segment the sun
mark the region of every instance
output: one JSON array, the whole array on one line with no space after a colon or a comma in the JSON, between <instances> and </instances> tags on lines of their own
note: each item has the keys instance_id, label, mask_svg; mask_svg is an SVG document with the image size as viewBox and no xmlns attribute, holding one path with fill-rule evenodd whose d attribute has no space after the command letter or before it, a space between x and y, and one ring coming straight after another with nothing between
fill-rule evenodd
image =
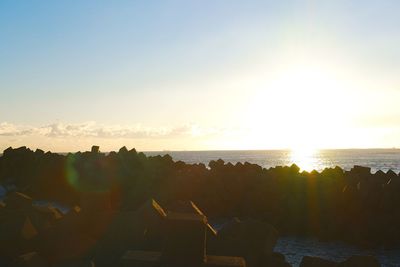
<instances>
[{"instance_id":1,"label":"sun","mask_svg":"<svg viewBox=\"0 0 400 267\"><path fill-rule=\"evenodd\" d=\"M307 171L309 172L315 169L318 169L318 161L317 157L318 155L318 151L317 149L309 148L304 148L302 149L292 149L290 152L290 161L298 166L299 166L301 171Z\"/></svg>"},{"instance_id":2,"label":"sun","mask_svg":"<svg viewBox=\"0 0 400 267\"><path fill-rule=\"evenodd\" d=\"M337 136L343 136L339 133L343 130L347 115L341 104L344 98L347 87L333 69L311 64L304 63L302 64L293 64L279 70L265 78L264 82L254 91L243 121L253 131L252 138L253 142L265 146L281 148L287 148L294 151L314 151L320 148L327 148Z\"/></svg>"}]
</instances>

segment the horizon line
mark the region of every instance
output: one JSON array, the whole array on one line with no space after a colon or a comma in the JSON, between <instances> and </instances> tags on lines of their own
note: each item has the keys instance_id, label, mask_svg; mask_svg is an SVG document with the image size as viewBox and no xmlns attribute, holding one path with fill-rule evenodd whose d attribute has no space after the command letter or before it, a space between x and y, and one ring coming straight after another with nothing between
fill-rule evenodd
<instances>
[{"instance_id":1,"label":"horizon line","mask_svg":"<svg viewBox=\"0 0 400 267\"><path fill-rule=\"evenodd\" d=\"M125 146L129 150L135 149L138 152L148 153L159 152L163 153L174 152L213 152L246 151L296 151L296 149L286 148L262 149L210 149L188 150L176 150L172 149L170 150L166 149L162 150L138 150L134 147L129 149ZM362 148L356 147L354 148L317 148L312 150L316 151L339 150L400 150L400 147L380 147ZM13 147L9 147L4 149L0 154L1 156L5 150L9 148L16 149L21 147L25 147L30 150L34 151L38 149L42 150L46 152L57 153L62 154L82 152L90 152L90 150L67 151L69 152L63 151L58 151L44 150L39 148L35 149L30 149L32 148L25 146ZM118 152L119 150L118 148L117 150L101 151L99 152L103 153ZM123 146L119 148L123 148Z\"/></svg>"}]
</instances>

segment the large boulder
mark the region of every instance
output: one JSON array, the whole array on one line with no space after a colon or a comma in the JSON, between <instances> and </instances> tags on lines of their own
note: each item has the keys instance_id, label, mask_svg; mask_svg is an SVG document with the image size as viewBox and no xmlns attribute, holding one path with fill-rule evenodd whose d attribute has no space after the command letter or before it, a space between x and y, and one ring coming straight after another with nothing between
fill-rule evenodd
<instances>
[{"instance_id":1,"label":"large boulder","mask_svg":"<svg viewBox=\"0 0 400 267\"><path fill-rule=\"evenodd\" d=\"M166 213L162 207L160 206L158 202L153 199L150 199L143 204L136 212L137 218L140 218L137 223L137 228L141 229L144 235L144 248L149 249L160 249L161 242L160 241L164 234L164 221L166 217Z\"/></svg>"},{"instance_id":2,"label":"large boulder","mask_svg":"<svg viewBox=\"0 0 400 267\"><path fill-rule=\"evenodd\" d=\"M38 230L32 222L31 218L23 212L19 211L8 211L3 213L1 217L0 230L0 258L12 258L22 254L30 251L32 247L34 240L38 234Z\"/></svg>"},{"instance_id":3,"label":"large boulder","mask_svg":"<svg viewBox=\"0 0 400 267\"><path fill-rule=\"evenodd\" d=\"M90 226L87 219L88 217L84 216L78 206L75 206L52 226L39 234L36 239L36 247L39 254L43 256L46 260L52 264L58 264L67 261L74 261L93 257L93 250L98 240L92 237L88 230ZM93 224L92 228L96 228Z\"/></svg>"},{"instance_id":4,"label":"large boulder","mask_svg":"<svg viewBox=\"0 0 400 267\"><path fill-rule=\"evenodd\" d=\"M107 230L98 242L96 246L93 259L96 265L100 267L112 266L116 266L124 253L130 249L140 248L143 243L146 233L146 229L140 221L143 218L138 217L137 213L132 211L122 211L115 214Z\"/></svg>"},{"instance_id":5,"label":"large boulder","mask_svg":"<svg viewBox=\"0 0 400 267\"><path fill-rule=\"evenodd\" d=\"M198 206L191 201L186 200L181 200L173 203L168 206L168 212L189 213L194 214L198 214L204 216L205 216ZM206 228L206 232L207 240L211 239L215 239L217 234L217 232L207 221Z\"/></svg>"},{"instance_id":6,"label":"large boulder","mask_svg":"<svg viewBox=\"0 0 400 267\"><path fill-rule=\"evenodd\" d=\"M216 244L213 245L216 253L223 253L219 255L240 256L245 258L248 266L258 266L269 257L272 253L278 238L278 231L272 226L263 222L255 220L248 220L242 221L236 218L224 224L218 233Z\"/></svg>"},{"instance_id":7,"label":"large boulder","mask_svg":"<svg viewBox=\"0 0 400 267\"><path fill-rule=\"evenodd\" d=\"M252 249L258 250L264 255L270 255L274 248L279 236L278 231L271 225L267 223L256 220L246 220L242 221L236 218L229 222L222 226L222 227L218 233L219 239L236 240L241 241L247 244L247 248Z\"/></svg>"},{"instance_id":8,"label":"large boulder","mask_svg":"<svg viewBox=\"0 0 400 267\"><path fill-rule=\"evenodd\" d=\"M39 235L37 245L36 247L38 251L50 264L55 265L60 264L64 262L75 261L85 259L92 259L94 251L93 250L97 242L98 241L89 236L82 233L77 232L73 233L67 233L62 231L62 229L53 229Z\"/></svg>"},{"instance_id":9,"label":"large boulder","mask_svg":"<svg viewBox=\"0 0 400 267\"><path fill-rule=\"evenodd\" d=\"M44 231L49 228L56 224L57 222L63 218L63 213L56 208L50 205L46 205L44 206L32 206L32 207L27 213L29 216L33 224L38 230L40 232Z\"/></svg>"},{"instance_id":10,"label":"large boulder","mask_svg":"<svg viewBox=\"0 0 400 267\"><path fill-rule=\"evenodd\" d=\"M291 266L286 260L284 255L280 253L276 252L273 252L270 256L265 258L265 259L260 266L267 267L291 267Z\"/></svg>"},{"instance_id":11,"label":"large boulder","mask_svg":"<svg viewBox=\"0 0 400 267\"><path fill-rule=\"evenodd\" d=\"M370 167L366 167L357 165L353 165L355 166L350 170L350 172L360 176L361 177L365 177L371 174L371 169Z\"/></svg>"}]
</instances>

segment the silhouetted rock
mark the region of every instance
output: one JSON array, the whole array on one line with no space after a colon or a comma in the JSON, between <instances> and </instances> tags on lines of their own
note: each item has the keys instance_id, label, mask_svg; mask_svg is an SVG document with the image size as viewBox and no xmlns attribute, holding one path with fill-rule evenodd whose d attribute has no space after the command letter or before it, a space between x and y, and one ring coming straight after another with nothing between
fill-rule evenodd
<instances>
[{"instance_id":1,"label":"silhouetted rock","mask_svg":"<svg viewBox=\"0 0 400 267\"><path fill-rule=\"evenodd\" d=\"M272 254L265 258L261 265L259 266L268 267L291 267L291 266L287 261L286 263L285 256L282 254L277 252L273 252Z\"/></svg>"},{"instance_id":2,"label":"silhouetted rock","mask_svg":"<svg viewBox=\"0 0 400 267\"><path fill-rule=\"evenodd\" d=\"M96 145L92 146L91 151L93 153L99 153L100 151L100 147L98 146L94 146Z\"/></svg>"},{"instance_id":3,"label":"silhouetted rock","mask_svg":"<svg viewBox=\"0 0 400 267\"><path fill-rule=\"evenodd\" d=\"M124 146L120 148L118 153L120 154L124 154L129 152L127 148Z\"/></svg>"},{"instance_id":4,"label":"silhouetted rock","mask_svg":"<svg viewBox=\"0 0 400 267\"><path fill-rule=\"evenodd\" d=\"M206 236L205 233L207 220L204 215L196 213L186 213L168 212L166 217L165 224L166 237L161 260L169 263L180 264L200 264L204 261L205 253Z\"/></svg>"},{"instance_id":5,"label":"silhouetted rock","mask_svg":"<svg viewBox=\"0 0 400 267\"><path fill-rule=\"evenodd\" d=\"M33 224L31 218L22 212L20 211L9 211L2 214L0 226L0 258L4 257L10 259L27 252L32 249L33 243L34 238L38 235L38 230Z\"/></svg>"},{"instance_id":6,"label":"silhouetted rock","mask_svg":"<svg viewBox=\"0 0 400 267\"><path fill-rule=\"evenodd\" d=\"M225 224L222 227L218 233L218 243L221 248L221 252L227 255L238 256L243 256L246 260L248 266L259 266L264 259L270 256L278 238L278 232L274 227L266 223L254 220L249 220L241 221L237 218Z\"/></svg>"},{"instance_id":7,"label":"silhouetted rock","mask_svg":"<svg viewBox=\"0 0 400 267\"><path fill-rule=\"evenodd\" d=\"M37 246L38 251L49 263L53 265L62 264L66 262L74 261L78 261L84 259L89 259L93 257L93 250L97 241L89 236L85 234L78 231L72 232L65 231L61 228L55 228L57 229L52 229L45 233L43 233L39 236Z\"/></svg>"},{"instance_id":8,"label":"silhouetted rock","mask_svg":"<svg viewBox=\"0 0 400 267\"><path fill-rule=\"evenodd\" d=\"M145 248L151 249L155 249L160 248L160 239L164 235L163 222L166 216L166 212L164 210L154 199L150 199L143 204L137 211L138 217L142 219L140 229L143 229L144 236L143 236L145 244Z\"/></svg>"},{"instance_id":9,"label":"silhouetted rock","mask_svg":"<svg viewBox=\"0 0 400 267\"><path fill-rule=\"evenodd\" d=\"M50 230L61 236L65 233L95 240L97 249L101 239L114 233L118 238L110 238L102 244L117 243L122 240L120 251L127 245L132 245L142 238L143 248L159 248L162 232L158 215L134 222L135 211L149 199L154 197L180 212L187 212L189 198L194 201L211 218L216 219L240 217L249 218L273 225L283 235L297 235L314 237L325 240L339 240L363 246L392 246L400 243L400 214L397 203L400 203L400 177L392 171L372 173L369 167L356 166L350 171L345 171L339 167L327 168L321 172L300 172L298 166L279 166L267 169L248 163L226 163L222 160L211 161L208 168L203 164L190 164L180 161L174 161L170 155L147 157L144 153L123 147L117 152L102 154L95 145L90 152L81 152L64 155L38 150L34 152L26 147L6 149L0 159L0 184L9 194L0 205L0 226L7 221L2 218L13 218L17 215L28 219L39 234L32 241L24 242L24 250L13 240L11 247L18 248L13 252L28 252L35 242L41 243L40 237ZM253 233L240 235L237 230L238 238L224 236L224 228L220 233L222 237L215 236L210 226L207 249L212 252L222 248L219 243L226 242L230 251L245 254L246 248L242 243L257 247L249 258L258 258L248 263L266 261L272 250L274 239L261 234L263 241L256 241ZM33 206L31 198L59 203L68 207L81 206L81 212L71 211L65 215L49 207L39 211ZM124 218L133 223L137 229L130 231L130 236L138 236L132 244L116 228L122 228ZM266 240L271 240L270 245L260 244ZM137 228L143 230L142 235L138 234ZM235 247L234 242L240 243Z\"/></svg>"},{"instance_id":10,"label":"silhouetted rock","mask_svg":"<svg viewBox=\"0 0 400 267\"><path fill-rule=\"evenodd\" d=\"M263 254L267 255L271 254L274 247L278 238L278 233L276 229L272 226L266 223L260 221L252 220L248 220L242 221L236 218L223 225L221 229L218 233L219 238L224 239L235 239L245 241L249 244L243 244L249 249L258 248L256 249L261 249Z\"/></svg>"},{"instance_id":11,"label":"silhouetted rock","mask_svg":"<svg viewBox=\"0 0 400 267\"><path fill-rule=\"evenodd\" d=\"M44 259L36 252L31 252L21 255L15 260L14 265L17 267L50 267L50 264Z\"/></svg>"},{"instance_id":12,"label":"silhouetted rock","mask_svg":"<svg viewBox=\"0 0 400 267\"><path fill-rule=\"evenodd\" d=\"M127 251L121 258L121 266L191 266L206 267L210 266L217 267L244 267L247 265L242 257L235 257L208 255L206 245L207 238L206 234L207 228L207 217L199 210L195 204L191 202L187 205L179 205L189 211L181 212L167 211L165 217L162 209L155 201L151 201L146 207L150 207L153 210L162 215L162 227L164 231L164 237L159 239L162 240L162 248L159 250L135 250Z\"/></svg>"},{"instance_id":13,"label":"silhouetted rock","mask_svg":"<svg viewBox=\"0 0 400 267\"><path fill-rule=\"evenodd\" d=\"M350 172L355 173L361 175L369 175L371 172L371 168L369 167L367 167L355 165L350 171Z\"/></svg>"}]
</instances>

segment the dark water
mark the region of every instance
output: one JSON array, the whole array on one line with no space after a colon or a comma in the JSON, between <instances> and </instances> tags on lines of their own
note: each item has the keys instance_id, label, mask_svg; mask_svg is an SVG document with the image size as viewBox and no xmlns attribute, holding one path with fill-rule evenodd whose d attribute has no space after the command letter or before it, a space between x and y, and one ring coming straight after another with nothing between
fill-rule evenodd
<instances>
[{"instance_id":1,"label":"dark water","mask_svg":"<svg viewBox=\"0 0 400 267\"><path fill-rule=\"evenodd\" d=\"M295 163L303 170L310 171L314 169L320 171L327 167L332 167L339 166L347 171L355 165L358 165L371 167L373 173L379 170L386 171L390 169L398 173L400 172L400 149L344 149L342 150L299 151L281 150L233 151L173 151L151 152L145 152L146 155L159 155L170 154L176 160L180 160L189 163L203 163L207 165L211 160L216 160L220 158L227 162L246 162L254 163L266 168L289 165Z\"/></svg>"},{"instance_id":2,"label":"dark water","mask_svg":"<svg viewBox=\"0 0 400 267\"><path fill-rule=\"evenodd\" d=\"M353 255L373 255L378 259L382 266L389 267L400 266L400 248L384 249L362 249L340 242L323 242L313 239L285 237L279 239L274 250L284 254L287 261L295 267L299 265L303 256L307 255L319 257L334 261L342 261Z\"/></svg>"}]
</instances>

